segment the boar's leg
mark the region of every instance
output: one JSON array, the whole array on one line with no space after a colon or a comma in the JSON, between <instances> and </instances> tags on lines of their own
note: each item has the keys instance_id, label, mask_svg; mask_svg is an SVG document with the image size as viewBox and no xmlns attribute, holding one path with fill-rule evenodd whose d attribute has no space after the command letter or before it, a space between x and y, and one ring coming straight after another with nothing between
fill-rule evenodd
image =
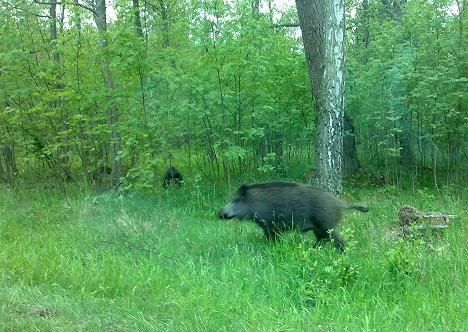
<instances>
[{"instance_id":1,"label":"boar's leg","mask_svg":"<svg viewBox=\"0 0 468 332\"><path fill-rule=\"evenodd\" d=\"M277 241L280 237L280 233L276 230L274 229L264 228L264 233L267 239L267 240L272 241Z\"/></svg>"},{"instance_id":2,"label":"boar's leg","mask_svg":"<svg viewBox=\"0 0 468 332\"><path fill-rule=\"evenodd\" d=\"M316 243L315 243L314 247L317 247L323 243L333 238L333 242L335 247L339 252L343 252L345 247L344 242L334 229L330 235L328 230L319 230L313 229L314 233L317 239Z\"/></svg>"},{"instance_id":3,"label":"boar's leg","mask_svg":"<svg viewBox=\"0 0 468 332\"><path fill-rule=\"evenodd\" d=\"M280 233L279 235L277 232L273 231L265 231L265 235L268 241L277 241L279 238Z\"/></svg>"},{"instance_id":4,"label":"boar's leg","mask_svg":"<svg viewBox=\"0 0 468 332\"><path fill-rule=\"evenodd\" d=\"M257 222L264 232L266 239L270 241L270 240L274 241L278 240L279 235L280 235L277 229L275 228L274 224L267 222L263 220L259 220L261 221L257 221Z\"/></svg>"},{"instance_id":5,"label":"boar's leg","mask_svg":"<svg viewBox=\"0 0 468 332\"><path fill-rule=\"evenodd\" d=\"M331 236L333 240L334 245L337 250L342 253L344 251L345 247L344 242L338 234L337 234L334 230L331 235Z\"/></svg>"}]
</instances>

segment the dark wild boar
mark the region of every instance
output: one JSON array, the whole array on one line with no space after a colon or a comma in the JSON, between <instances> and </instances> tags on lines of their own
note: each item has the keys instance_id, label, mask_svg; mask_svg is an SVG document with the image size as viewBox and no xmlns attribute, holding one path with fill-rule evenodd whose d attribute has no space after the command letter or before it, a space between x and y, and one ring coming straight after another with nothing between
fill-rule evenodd
<instances>
[{"instance_id":1,"label":"dark wild boar","mask_svg":"<svg viewBox=\"0 0 468 332\"><path fill-rule=\"evenodd\" d=\"M163 183L163 187L166 188L170 185L172 184L178 187L180 187L182 183L183 179L181 172L176 168L172 166L170 166L165 173Z\"/></svg>"},{"instance_id":2,"label":"dark wild boar","mask_svg":"<svg viewBox=\"0 0 468 332\"><path fill-rule=\"evenodd\" d=\"M313 230L318 242L333 238L335 247L340 251L344 251L344 242L339 236L336 229L343 209L355 209L365 212L369 211L367 207L360 205L349 205L325 191L303 184L292 182L269 182L271 183L244 184L239 188L234 198L216 214L218 218L226 219L237 218L241 220L252 219L262 228L267 239L275 239L283 231L296 228L303 233Z\"/></svg>"},{"instance_id":3,"label":"dark wild boar","mask_svg":"<svg viewBox=\"0 0 468 332\"><path fill-rule=\"evenodd\" d=\"M90 173L92 178L94 182L98 184L102 184L110 181L110 177L112 172L111 168L107 166L100 166Z\"/></svg>"}]
</instances>

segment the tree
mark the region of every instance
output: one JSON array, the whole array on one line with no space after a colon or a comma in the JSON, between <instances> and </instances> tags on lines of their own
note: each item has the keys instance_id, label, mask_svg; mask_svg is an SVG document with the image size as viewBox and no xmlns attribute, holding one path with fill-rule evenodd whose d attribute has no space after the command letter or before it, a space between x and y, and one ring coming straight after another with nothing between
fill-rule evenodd
<instances>
[{"instance_id":1,"label":"tree","mask_svg":"<svg viewBox=\"0 0 468 332\"><path fill-rule=\"evenodd\" d=\"M134 11L134 27L135 25L137 35L141 38L143 38L143 31L142 27L140 11L140 7L139 0L132 0L132 3Z\"/></svg>"},{"instance_id":2,"label":"tree","mask_svg":"<svg viewBox=\"0 0 468 332\"><path fill-rule=\"evenodd\" d=\"M342 188L343 131L344 97L344 0L296 0L296 4L303 40L305 52L317 117L316 164L317 171L316 184L321 187L335 194L341 194Z\"/></svg>"},{"instance_id":3,"label":"tree","mask_svg":"<svg viewBox=\"0 0 468 332\"><path fill-rule=\"evenodd\" d=\"M122 162L119 157L119 153L121 149L121 134L117 127L119 120L119 112L115 98L111 95L115 89L115 85L108 59L106 58L108 46L107 36L106 4L105 0L95 0L88 5L92 5L92 7L88 7L92 11L95 23L97 27L100 38L100 42L99 46L103 55L100 61L101 72L109 95L108 118L108 124L110 128L110 155L112 166L111 180L113 185L117 185L119 183L122 172Z\"/></svg>"},{"instance_id":4,"label":"tree","mask_svg":"<svg viewBox=\"0 0 468 332\"><path fill-rule=\"evenodd\" d=\"M348 114L344 113L344 126L343 149L343 169L342 169L344 176L349 176L355 174L360 168L360 163L357 154L355 138L355 128L351 119Z\"/></svg>"},{"instance_id":5,"label":"tree","mask_svg":"<svg viewBox=\"0 0 468 332\"><path fill-rule=\"evenodd\" d=\"M184 162L190 164L190 170L210 180L226 179L232 182L270 180L278 177L302 180L309 165L316 164L312 153L316 150L320 186L339 192L325 182L328 176L338 182L340 173L353 172L360 164L371 172L402 185L429 180L432 173L435 184L444 185L442 175L447 175L447 184L459 183L463 189L466 153L466 60L464 2L452 0L416 1L394 0L360 0L347 2L346 33L348 39L346 73L346 113L342 121L340 91L343 75L338 73L343 60L336 33L342 33L342 27L328 21L335 8L323 1L298 1L304 34L304 44L289 27L299 26L295 8L283 13L269 0L269 13L265 13L265 2L255 0L231 1L116 1L113 10L116 15L106 19L104 0L26 0L20 1L0 0L0 68L0 178L11 181L20 176L27 179L35 175L63 180L68 172L76 180L91 176L95 168L114 169L114 183L121 179L126 187L151 188L170 157L184 170ZM317 117L310 94L312 85ZM310 14L303 8L305 4L313 10ZM125 178L117 176L120 166ZM359 162L355 153L359 147Z\"/></svg>"}]
</instances>

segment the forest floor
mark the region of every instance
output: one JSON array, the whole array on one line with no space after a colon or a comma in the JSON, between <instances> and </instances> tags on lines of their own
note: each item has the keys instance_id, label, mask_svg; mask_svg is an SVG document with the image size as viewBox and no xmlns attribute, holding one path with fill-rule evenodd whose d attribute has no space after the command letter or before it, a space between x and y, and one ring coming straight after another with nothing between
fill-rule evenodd
<instances>
[{"instance_id":1,"label":"forest floor","mask_svg":"<svg viewBox=\"0 0 468 332\"><path fill-rule=\"evenodd\" d=\"M467 292L466 199L434 190L403 191L393 187L369 190L357 189L346 191L345 199L350 202L367 204L371 210L367 213L345 211L341 231L349 247L342 256L328 244L318 248L311 248L315 241L312 232L302 235L290 231L279 243L267 243L255 223L217 220L213 214L231 198L213 187L189 187L149 193L119 195L115 193L94 194L89 190L70 185L57 189L40 187L16 189L3 185L0 190L0 331L351 331L466 331L468 312L466 298ZM395 235L398 208L406 203L422 210L440 211L456 215L449 227L439 234L425 234L404 240Z\"/></svg>"}]
</instances>

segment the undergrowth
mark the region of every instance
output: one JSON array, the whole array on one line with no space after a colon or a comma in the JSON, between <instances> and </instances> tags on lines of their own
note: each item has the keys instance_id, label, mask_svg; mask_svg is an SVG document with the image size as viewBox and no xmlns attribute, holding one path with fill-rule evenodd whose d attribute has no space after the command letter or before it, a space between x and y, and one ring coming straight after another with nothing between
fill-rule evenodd
<instances>
[{"instance_id":1,"label":"undergrowth","mask_svg":"<svg viewBox=\"0 0 468 332\"><path fill-rule=\"evenodd\" d=\"M254 223L216 220L213 215L230 197L218 188L200 185L162 191L122 194L111 192L98 194L71 185L63 188L13 189L4 185L0 191L0 330L5 331L115 331L427 331L464 331L466 326L466 253L464 221L466 213L462 198L424 189L415 194L393 188L369 191L356 189L346 192L345 197L349 202L362 202L372 207L369 213L346 211L341 225L341 233L346 240L347 248L341 255L328 243L315 248L313 234L286 233L278 243L267 243ZM458 215L443 233L404 239L394 235L398 207L408 203L422 210L436 210Z\"/></svg>"}]
</instances>

